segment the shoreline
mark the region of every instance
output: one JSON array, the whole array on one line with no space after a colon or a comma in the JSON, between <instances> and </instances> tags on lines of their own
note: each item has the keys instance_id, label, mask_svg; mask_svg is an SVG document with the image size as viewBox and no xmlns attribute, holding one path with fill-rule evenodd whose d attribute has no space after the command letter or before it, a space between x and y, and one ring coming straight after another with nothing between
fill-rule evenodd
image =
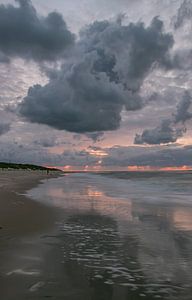
<instances>
[{"instance_id":1,"label":"shoreline","mask_svg":"<svg viewBox=\"0 0 192 300\"><path fill-rule=\"evenodd\" d=\"M6 170L0 171L0 237L6 237L13 238L30 234L35 233L44 229L50 226L54 221L54 210L50 208L43 204L37 202L29 198L25 195L26 191L30 190L40 184L42 180L53 178L60 177L62 173L54 171L49 173L48 176L45 171L34 171L12 170Z\"/></svg>"}]
</instances>

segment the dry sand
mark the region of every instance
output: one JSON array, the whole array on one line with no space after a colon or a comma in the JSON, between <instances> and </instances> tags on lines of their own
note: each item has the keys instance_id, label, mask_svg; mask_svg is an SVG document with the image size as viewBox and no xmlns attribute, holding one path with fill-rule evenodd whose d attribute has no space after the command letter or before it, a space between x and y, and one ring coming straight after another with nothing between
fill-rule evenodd
<instances>
[{"instance_id":1,"label":"dry sand","mask_svg":"<svg viewBox=\"0 0 192 300\"><path fill-rule=\"evenodd\" d=\"M7 236L11 236L10 237L26 235L32 232L35 232L48 226L51 225L52 220L53 216L51 208L45 206L26 197L25 194L26 191L34 187L43 180L54 177L60 176L61 172L51 172L48 176L45 171L32 171L14 170L12 171L0 171L0 237Z\"/></svg>"}]
</instances>

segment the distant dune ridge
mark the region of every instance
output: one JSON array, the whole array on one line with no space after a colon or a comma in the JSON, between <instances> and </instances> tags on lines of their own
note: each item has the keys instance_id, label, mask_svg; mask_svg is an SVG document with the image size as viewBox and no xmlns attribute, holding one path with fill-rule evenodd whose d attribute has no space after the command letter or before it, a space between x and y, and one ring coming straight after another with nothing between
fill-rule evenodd
<instances>
[{"instance_id":1,"label":"distant dune ridge","mask_svg":"<svg viewBox=\"0 0 192 300\"><path fill-rule=\"evenodd\" d=\"M27 170L34 170L55 171L59 171L58 169L54 168L50 168L36 165L28 164L22 164L12 163L0 162L0 169L11 169L20 170L18 169Z\"/></svg>"}]
</instances>

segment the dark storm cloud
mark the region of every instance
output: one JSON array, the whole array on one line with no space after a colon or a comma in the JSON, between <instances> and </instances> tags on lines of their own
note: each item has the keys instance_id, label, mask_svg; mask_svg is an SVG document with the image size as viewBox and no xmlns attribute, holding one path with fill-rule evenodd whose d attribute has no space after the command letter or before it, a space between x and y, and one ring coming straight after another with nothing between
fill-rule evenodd
<instances>
[{"instance_id":1,"label":"dark storm cloud","mask_svg":"<svg viewBox=\"0 0 192 300\"><path fill-rule=\"evenodd\" d=\"M1 52L0 53L0 63L9 63L10 61L9 57L5 56L7 55Z\"/></svg>"},{"instance_id":2,"label":"dark storm cloud","mask_svg":"<svg viewBox=\"0 0 192 300\"><path fill-rule=\"evenodd\" d=\"M186 91L183 96L182 100L180 102L177 107L176 112L170 119L164 120L162 121L161 125L153 129L148 129L143 131L142 135L137 134L134 143L137 144L147 144L151 145L156 144L164 144L177 142L178 138L182 137L187 130L183 125L181 128L176 128L175 126L179 123L185 124L188 120L192 119L192 114L189 110L191 106L192 102L192 99L190 94L189 91Z\"/></svg>"},{"instance_id":3,"label":"dark storm cloud","mask_svg":"<svg viewBox=\"0 0 192 300\"><path fill-rule=\"evenodd\" d=\"M129 90L134 91L138 91L144 79L155 62L161 64L165 62L169 48L171 48L173 44L173 37L169 34L165 34L163 31L163 22L157 18L154 18L149 27L146 28L143 23L131 23L127 26L123 26L119 20L115 23L107 22L109 21L96 22L83 31L81 33L81 44L85 44L88 52L90 49L97 50L98 56L98 60L94 63L95 71L102 71L108 74L111 80L116 82L120 81Z\"/></svg>"},{"instance_id":4,"label":"dark storm cloud","mask_svg":"<svg viewBox=\"0 0 192 300\"><path fill-rule=\"evenodd\" d=\"M176 129L172 127L172 124L170 120L165 120L163 121L162 121L161 125L153 129L150 129L144 130L142 134L140 135L136 135L134 143L137 144L147 144L151 145L156 144L163 144L172 143L176 142L178 138L183 136L183 134L185 131L186 130L182 128Z\"/></svg>"},{"instance_id":5,"label":"dark storm cloud","mask_svg":"<svg viewBox=\"0 0 192 300\"><path fill-rule=\"evenodd\" d=\"M0 123L0 136L5 134L9 131L11 126L10 123Z\"/></svg>"},{"instance_id":6,"label":"dark storm cloud","mask_svg":"<svg viewBox=\"0 0 192 300\"><path fill-rule=\"evenodd\" d=\"M119 21L115 22L104 21L100 22L96 22L89 26L81 32L79 40L68 58L68 63L62 66L60 70L55 70L51 74L48 84L44 86L36 85L30 88L27 95L20 106L20 111L21 115L31 122L49 125L57 129L80 133L105 131L119 128L121 120L121 112L125 109L129 111L139 110L143 107L143 103L139 93L143 81L149 73L151 69L155 64L162 65L166 59L169 50L173 44L173 39L171 35L163 32L163 24L158 18L154 18L150 26L146 28L143 23L123 25Z\"/></svg>"},{"instance_id":7,"label":"dark storm cloud","mask_svg":"<svg viewBox=\"0 0 192 300\"><path fill-rule=\"evenodd\" d=\"M63 52L69 45L73 44L74 38L73 34L68 30L66 24L61 15L55 12L49 13L47 17L43 17L38 15L30 0L15 0L19 4L18 8L12 5L0 5L0 62L8 62L9 57L19 57L29 59L33 59L37 61L54 60L58 57L62 56Z\"/></svg>"},{"instance_id":8,"label":"dark storm cloud","mask_svg":"<svg viewBox=\"0 0 192 300\"><path fill-rule=\"evenodd\" d=\"M21 106L20 110L22 115L26 117L30 121L38 123L46 124L61 130L64 129L68 131L81 133L86 132L91 132L116 129L119 125L120 121L120 113L122 109L123 102L125 98L123 89L111 83L103 73L98 81L88 70L86 64L78 67L70 74L65 74L70 76L68 81L67 79L61 80L51 83L44 87L39 86L35 86L29 90L28 94Z\"/></svg>"},{"instance_id":9,"label":"dark storm cloud","mask_svg":"<svg viewBox=\"0 0 192 300\"><path fill-rule=\"evenodd\" d=\"M192 119L192 112L189 111L189 110L191 107L192 102L192 98L189 92L187 90L184 95L182 100L177 107L177 111L175 115L174 114L175 122L175 123L179 123L180 122L184 123L189 120Z\"/></svg>"}]
</instances>

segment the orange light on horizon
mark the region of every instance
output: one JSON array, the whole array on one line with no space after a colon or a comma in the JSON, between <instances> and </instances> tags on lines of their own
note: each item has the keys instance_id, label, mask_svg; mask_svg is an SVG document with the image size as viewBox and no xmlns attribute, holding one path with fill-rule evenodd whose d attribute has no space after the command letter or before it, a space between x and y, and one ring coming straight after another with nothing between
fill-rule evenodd
<instances>
[{"instance_id":1,"label":"orange light on horizon","mask_svg":"<svg viewBox=\"0 0 192 300\"><path fill-rule=\"evenodd\" d=\"M184 170L182 171L192 170L192 166L183 166L179 167L167 167L161 168L166 171L175 170L179 170L177 171L181 170L180 171Z\"/></svg>"},{"instance_id":2,"label":"orange light on horizon","mask_svg":"<svg viewBox=\"0 0 192 300\"><path fill-rule=\"evenodd\" d=\"M84 168L84 170L87 170L89 167L87 164Z\"/></svg>"},{"instance_id":3,"label":"orange light on horizon","mask_svg":"<svg viewBox=\"0 0 192 300\"><path fill-rule=\"evenodd\" d=\"M127 167L128 171L187 171L192 170L192 166L185 166L187 165L181 166L164 167L145 166L139 166L135 165L137 166L129 166Z\"/></svg>"},{"instance_id":4,"label":"orange light on horizon","mask_svg":"<svg viewBox=\"0 0 192 300\"><path fill-rule=\"evenodd\" d=\"M99 171L127 171L131 172L138 171L192 171L192 166L185 166L187 165L181 166L163 167L147 166L140 166L134 165L136 166L120 167L106 167L103 165L102 164L102 160L99 160L96 165L88 166L90 165L80 166L73 166L69 165L63 166L48 166L44 165L44 167L49 168L54 168L59 169L65 171L71 171L76 172L80 171L80 172Z\"/></svg>"},{"instance_id":5,"label":"orange light on horizon","mask_svg":"<svg viewBox=\"0 0 192 300\"><path fill-rule=\"evenodd\" d=\"M147 166L129 166L127 167L128 171L149 171L153 169L153 167Z\"/></svg>"},{"instance_id":6,"label":"orange light on horizon","mask_svg":"<svg viewBox=\"0 0 192 300\"><path fill-rule=\"evenodd\" d=\"M104 157L108 156L108 153L104 151L100 150L89 149L87 152L91 155L93 156L100 157Z\"/></svg>"},{"instance_id":7,"label":"orange light on horizon","mask_svg":"<svg viewBox=\"0 0 192 300\"><path fill-rule=\"evenodd\" d=\"M67 165L63 167L63 169L68 170L72 167L69 165Z\"/></svg>"}]
</instances>

